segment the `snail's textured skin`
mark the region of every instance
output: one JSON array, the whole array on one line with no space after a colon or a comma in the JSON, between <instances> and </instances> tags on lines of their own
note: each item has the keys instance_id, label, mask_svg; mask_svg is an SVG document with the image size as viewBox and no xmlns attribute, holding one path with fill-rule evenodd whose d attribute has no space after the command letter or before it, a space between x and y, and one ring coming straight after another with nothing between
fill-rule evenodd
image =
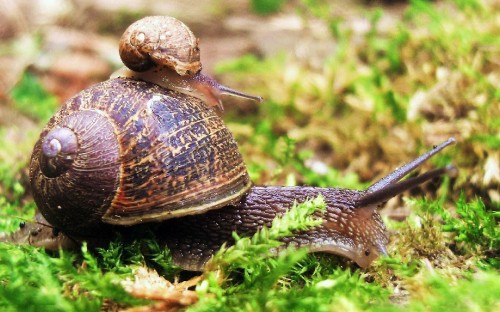
<instances>
[{"instance_id":1,"label":"snail's textured skin","mask_svg":"<svg viewBox=\"0 0 500 312\"><path fill-rule=\"evenodd\" d=\"M129 79L112 79L90 87L69 100L49 122L35 146L30 166L30 178L35 201L41 212L51 224L69 234L94 234L102 222L114 224L134 224L205 212L237 201L250 187L250 181L243 161L233 137L220 118L200 100L147 83ZM55 158L46 158L41 148L43 140L52 129L64 126L74 131L78 140L78 151L76 155L61 154ZM60 163L65 164L56 177L48 177L43 172Z\"/></svg>"},{"instance_id":2,"label":"snail's textured skin","mask_svg":"<svg viewBox=\"0 0 500 312\"><path fill-rule=\"evenodd\" d=\"M312 251L321 251L341 255L353 260L362 267L367 267L378 255L386 253L385 248L388 241L385 231L385 227L374 205L363 207L356 207L355 201L365 193L359 191L333 188L297 187L252 187L250 192L236 206L230 206L208 212L202 215L188 216L174 220L170 220L162 225L161 237L165 240L171 252L175 263L185 269L192 270L201 270L210 257L218 251L224 242L232 242L232 231L242 234L251 235L264 225L269 227L276 216L281 215L296 202L302 202L308 199L316 198L320 194L324 197L327 208L324 214L320 215L324 221L323 225L284 239L284 243L305 247Z\"/></svg>"},{"instance_id":3,"label":"snail's textured skin","mask_svg":"<svg viewBox=\"0 0 500 312\"><path fill-rule=\"evenodd\" d=\"M181 76L189 75L193 75L201 70L200 53L198 45L198 40L187 26L180 21L172 17L166 16L148 16L130 25L121 37L119 49L120 56L123 62L128 68L139 72L148 70L156 66L166 66L174 70Z\"/></svg>"}]
</instances>

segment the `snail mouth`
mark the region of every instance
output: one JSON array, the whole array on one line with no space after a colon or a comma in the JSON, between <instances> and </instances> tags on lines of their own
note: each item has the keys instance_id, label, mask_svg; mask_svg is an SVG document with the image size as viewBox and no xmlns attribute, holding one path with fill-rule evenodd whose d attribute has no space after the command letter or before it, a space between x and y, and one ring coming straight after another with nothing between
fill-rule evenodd
<instances>
[{"instance_id":1,"label":"snail mouth","mask_svg":"<svg viewBox=\"0 0 500 312\"><path fill-rule=\"evenodd\" d=\"M328 244L310 248L309 251L315 253L325 253L332 254L338 256L347 258L353 261L362 268L366 268L370 265L372 261L378 257L378 253L371 252L367 257L364 252L361 252L349 244L343 245L337 242L333 244Z\"/></svg>"}]
</instances>

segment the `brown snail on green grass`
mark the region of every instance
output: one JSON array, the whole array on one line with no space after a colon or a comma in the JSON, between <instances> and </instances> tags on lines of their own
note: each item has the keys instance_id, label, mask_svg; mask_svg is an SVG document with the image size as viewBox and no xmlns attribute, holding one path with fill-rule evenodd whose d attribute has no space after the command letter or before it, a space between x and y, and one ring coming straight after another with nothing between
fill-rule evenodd
<instances>
[{"instance_id":1,"label":"brown snail on green grass","mask_svg":"<svg viewBox=\"0 0 500 312\"><path fill-rule=\"evenodd\" d=\"M323 195L327 207L326 212L317 215L325 220L322 225L285 239L284 243L308 248L312 252L320 251L345 256L365 268L378 256L386 254L387 237L385 227L377 210L378 205L403 192L433 178L457 170L452 166L432 170L419 176L400 181L407 174L454 141L450 139L389 174L364 191L335 188L264 186L252 186L246 167L233 136L213 109L200 99L136 78L115 78L99 83L84 90L66 102L47 124L34 148L30 165L30 181L34 199L41 213L51 227L43 225L45 221L25 225L20 231L4 239L53 248L68 241L95 240L115 231L126 231L136 224L160 223L158 236L170 249L175 263L186 270L200 270L224 242L232 242L231 232L250 235L263 226L269 226L276 215L281 215L295 203Z\"/></svg>"},{"instance_id":2,"label":"brown snail on green grass","mask_svg":"<svg viewBox=\"0 0 500 312\"><path fill-rule=\"evenodd\" d=\"M218 106L222 111L223 107L220 95L227 94L262 102L262 97L249 95L222 85L212 78L201 72L202 67L200 59L199 41L185 24L175 18L167 16L149 16L137 21L128 27L120 39L119 50L121 59L126 66L113 74L111 78L122 77L135 78L154 83L163 87L193 96L203 100L208 106Z\"/></svg>"}]
</instances>

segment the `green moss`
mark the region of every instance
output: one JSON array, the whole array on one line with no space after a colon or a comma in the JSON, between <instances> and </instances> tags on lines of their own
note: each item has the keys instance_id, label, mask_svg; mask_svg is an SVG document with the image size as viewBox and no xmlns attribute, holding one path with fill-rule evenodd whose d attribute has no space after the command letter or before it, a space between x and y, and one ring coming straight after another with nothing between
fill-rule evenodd
<instances>
[{"instance_id":1,"label":"green moss","mask_svg":"<svg viewBox=\"0 0 500 312\"><path fill-rule=\"evenodd\" d=\"M252 0L251 2L253 11L259 14L267 14L274 13L279 11L283 5L285 1L283 0Z\"/></svg>"},{"instance_id":2,"label":"green moss","mask_svg":"<svg viewBox=\"0 0 500 312\"><path fill-rule=\"evenodd\" d=\"M32 202L23 205L16 201L12 202L8 201L4 196L0 196L0 209L2 216L0 219L0 233L5 232L5 233L12 232L18 229L20 224L23 222L31 221L35 215L36 205Z\"/></svg>"},{"instance_id":3,"label":"green moss","mask_svg":"<svg viewBox=\"0 0 500 312\"><path fill-rule=\"evenodd\" d=\"M498 211L491 210L487 209L482 200L478 198L468 202L466 200L462 192L456 204L454 214L444 208L441 201L429 202L423 201L419 203L420 207L438 214L442 218L443 222L441 229L446 232L450 232L454 234L453 239L457 244L455 248L463 254L469 254L474 255L483 260L485 265L490 265L495 268L500 268L500 262L494 257L488 258L487 253L497 254L500 250L500 228L498 225L497 219L500 215Z\"/></svg>"},{"instance_id":4,"label":"green moss","mask_svg":"<svg viewBox=\"0 0 500 312\"><path fill-rule=\"evenodd\" d=\"M29 129L22 129L22 127L15 126L7 128L0 128L0 196L5 196L11 201L18 201L25 193L25 186L22 182L25 178L25 169L28 163L30 155L35 139L38 134ZM20 134L15 133L20 131Z\"/></svg>"},{"instance_id":5,"label":"green moss","mask_svg":"<svg viewBox=\"0 0 500 312\"><path fill-rule=\"evenodd\" d=\"M500 307L500 299L498 295L500 292L500 280L498 277L498 272L491 271L481 272L470 275L468 278L456 281L434 275L430 272L424 277L419 294L420 296L411 300L407 308L414 311L434 311L453 310L457 311L461 310L488 311L497 311Z\"/></svg>"},{"instance_id":6,"label":"green moss","mask_svg":"<svg viewBox=\"0 0 500 312\"><path fill-rule=\"evenodd\" d=\"M56 97L48 93L39 82L37 77L26 72L22 77L21 81L12 89L10 95L17 109L21 112L29 116L42 122L47 122L55 111L59 103Z\"/></svg>"},{"instance_id":7,"label":"green moss","mask_svg":"<svg viewBox=\"0 0 500 312\"><path fill-rule=\"evenodd\" d=\"M7 311L38 311L42 310L61 311L98 311L104 299L118 300L123 303L140 303L141 301L132 298L116 283L121 278L113 273L103 273L97 265L95 258L90 255L84 246L82 250L82 259L78 260L74 255L62 251L58 257L52 257L41 250L32 247L16 246L0 243L0 250L0 300L0 307Z\"/></svg>"},{"instance_id":8,"label":"green moss","mask_svg":"<svg viewBox=\"0 0 500 312\"><path fill-rule=\"evenodd\" d=\"M180 269L174 265L169 250L158 243L151 231L140 229L135 231L136 233L132 236L138 238L131 241L124 239L120 236L118 237L107 246L102 248L97 248L97 257L100 267L107 271L119 273L131 273L132 268L139 266L148 266L155 269L161 275L167 277L172 277L179 273Z\"/></svg>"},{"instance_id":9,"label":"green moss","mask_svg":"<svg viewBox=\"0 0 500 312\"><path fill-rule=\"evenodd\" d=\"M362 275L356 272L338 270L328 275L322 276L301 287L276 287L271 289L255 287L232 293L217 287L215 282L206 281L199 287L202 294L205 290L212 294L221 294L217 297L203 295L204 299L188 310L193 311L212 311L216 310L225 311L283 311L292 310L297 311L307 310L314 311L345 310L364 310L386 301L388 297L388 292L380 287L366 283Z\"/></svg>"},{"instance_id":10,"label":"green moss","mask_svg":"<svg viewBox=\"0 0 500 312\"><path fill-rule=\"evenodd\" d=\"M278 217L273 220L272 225L269 229L265 227L258 231L252 238L244 237L240 237L235 233L233 235L235 239L235 244L227 249L223 248L214 258L212 262L218 265L236 265L238 268L238 259L242 257L243 262L249 264L253 264L252 257L269 257L272 253L271 249L276 248L282 245L279 239L290 235L295 231L305 230L312 227L320 225L322 220L311 215L317 211L324 211L326 207L323 197L319 196L318 198L298 204L294 203L293 207L282 217ZM247 252L254 249L249 255L243 255L242 252Z\"/></svg>"}]
</instances>

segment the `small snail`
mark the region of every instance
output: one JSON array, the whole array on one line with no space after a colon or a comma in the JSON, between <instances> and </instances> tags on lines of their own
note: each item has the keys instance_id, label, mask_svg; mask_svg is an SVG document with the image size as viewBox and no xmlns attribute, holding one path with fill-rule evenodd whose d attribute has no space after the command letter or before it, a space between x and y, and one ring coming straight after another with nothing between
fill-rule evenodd
<instances>
[{"instance_id":1,"label":"small snail","mask_svg":"<svg viewBox=\"0 0 500 312\"><path fill-rule=\"evenodd\" d=\"M262 102L262 97L249 95L222 85L213 79L205 75L201 71L200 51L198 45L198 40L187 26L175 18L166 16L149 16L137 21L128 27L120 39L119 49L120 57L127 68L120 69L113 74L111 78L122 77L135 78L154 83L168 89L191 95L200 99L210 106L218 106L222 111L223 107L220 95L227 94Z\"/></svg>"},{"instance_id":2,"label":"small snail","mask_svg":"<svg viewBox=\"0 0 500 312\"><path fill-rule=\"evenodd\" d=\"M377 211L377 206L400 193L445 173L452 173L457 169L452 166L436 169L415 177L399 182L403 177L454 141L450 139L384 177L364 191L333 188L252 186L244 162L232 135L218 115L199 98L135 78L114 78L89 87L67 101L47 124L33 150L29 175L34 199L44 219L23 226L19 232L2 239L51 248L61 245L68 246L83 239L92 241L116 231L126 231L130 226L159 221L158 234L171 251L175 263L186 270L200 270L224 242L231 242L231 232L251 234L264 225L269 226L275 216L282 214L296 202L323 195L327 206L322 225L286 239L284 243L307 247L311 251L322 251L347 257L362 267L367 267L377 256L385 254L387 241L385 227Z\"/></svg>"}]
</instances>

